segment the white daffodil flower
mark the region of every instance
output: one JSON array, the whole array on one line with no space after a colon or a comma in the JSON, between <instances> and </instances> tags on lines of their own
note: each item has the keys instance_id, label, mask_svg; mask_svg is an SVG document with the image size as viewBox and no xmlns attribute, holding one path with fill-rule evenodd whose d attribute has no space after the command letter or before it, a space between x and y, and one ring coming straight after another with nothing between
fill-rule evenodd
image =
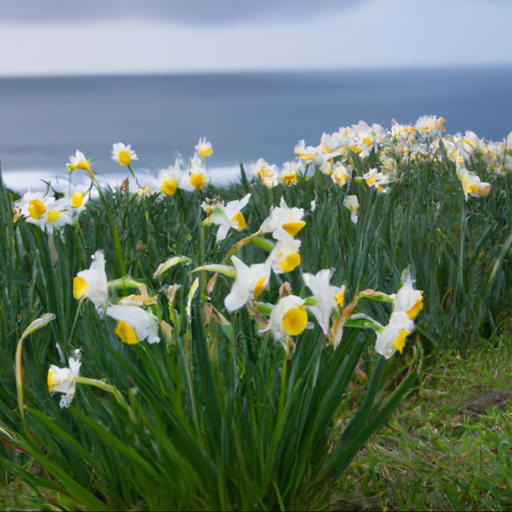
<instances>
[{"instance_id":1,"label":"white daffodil flower","mask_svg":"<svg viewBox=\"0 0 512 512\"><path fill-rule=\"evenodd\" d=\"M26 221L36 225L50 234L52 234L55 228L61 227L72 222L72 217L69 204L66 198L57 200L42 193L35 193L27 192L21 199L14 203L15 207L19 208Z\"/></svg>"},{"instance_id":2,"label":"white daffodil flower","mask_svg":"<svg viewBox=\"0 0 512 512\"><path fill-rule=\"evenodd\" d=\"M377 333L376 346L375 345L376 351L387 359L388 359L394 355L396 351L403 352L407 336L413 332L415 327L413 320L403 311L396 311L391 314L389 322L381 331Z\"/></svg>"},{"instance_id":3,"label":"white daffodil flower","mask_svg":"<svg viewBox=\"0 0 512 512\"><path fill-rule=\"evenodd\" d=\"M445 119L441 117L426 115L428 116L422 116L416 121L415 126L416 131L421 134L425 136L434 135L441 135L444 131L444 125Z\"/></svg>"},{"instance_id":4,"label":"white daffodil flower","mask_svg":"<svg viewBox=\"0 0 512 512\"><path fill-rule=\"evenodd\" d=\"M386 133L384 129L381 125L375 123L370 126L365 121L361 121L352 127L352 132L356 145L359 149L358 153L362 157L366 157L371 153L372 149L377 149L379 145L386 141Z\"/></svg>"},{"instance_id":5,"label":"white daffodil flower","mask_svg":"<svg viewBox=\"0 0 512 512\"><path fill-rule=\"evenodd\" d=\"M47 200L46 205L47 210L46 215L42 218L43 222L41 226L47 233L52 234L54 230L72 222L72 214L68 200L65 198L58 200L51 198Z\"/></svg>"},{"instance_id":6,"label":"white daffodil flower","mask_svg":"<svg viewBox=\"0 0 512 512\"><path fill-rule=\"evenodd\" d=\"M159 171L158 178L158 182L160 191L165 195L169 197L174 196L178 189L180 184L184 178L185 172L183 169L183 164L181 160L177 158L174 165L168 167Z\"/></svg>"},{"instance_id":7,"label":"white daffodil flower","mask_svg":"<svg viewBox=\"0 0 512 512\"><path fill-rule=\"evenodd\" d=\"M350 211L351 215L351 219L352 223L356 224L358 222L358 218L360 210L360 206L358 198L356 195L349 195L345 197L343 202L344 206Z\"/></svg>"},{"instance_id":8,"label":"white daffodil flower","mask_svg":"<svg viewBox=\"0 0 512 512\"><path fill-rule=\"evenodd\" d=\"M158 335L158 323L157 319L151 312L147 311L140 307L132 305L125 306L123 305L112 305L107 308L106 314L117 321L114 332L124 343L133 344L146 340L151 344L161 341Z\"/></svg>"},{"instance_id":9,"label":"white daffodil flower","mask_svg":"<svg viewBox=\"0 0 512 512\"><path fill-rule=\"evenodd\" d=\"M261 231L265 233L272 233L276 240L278 233L283 231L292 238L305 226L306 222L302 220L304 215L304 210L301 208L289 208L283 197L281 199L279 207L272 207L269 215L263 222L260 228Z\"/></svg>"},{"instance_id":10,"label":"white daffodil flower","mask_svg":"<svg viewBox=\"0 0 512 512\"><path fill-rule=\"evenodd\" d=\"M298 179L299 174L304 171L304 167L302 162L286 162L283 164L283 168L280 175L280 179L283 184L287 186L291 186L296 184Z\"/></svg>"},{"instance_id":11,"label":"white daffodil flower","mask_svg":"<svg viewBox=\"0 0 512 512\"><path fill-rule=\"evenodd\" d=\"M406 125L400 124L397 121L393 120L391 130L391 136L393 140L400 142L410 142L414 138L416 130L414 126L410 125Z\"/></svg>"},{"instance_id":12,"label":"white daffodil flower","mask_svg":"<svg viewBox=\"0 0 512 512\"><path fill-rule=\"evenodd\" d=\"M48 211L47 205L49 198L44 193L40 192L33 193L29 191L24 194L23 197L14 203L15 207L20 209L22 215L27 222L40 226L44 224Z\"/></svg>"},{"instance_id":13,"label":"white daffodil flower","mask_svg":"<svg viewBox=\"0 0 512 512\"><path fill-rule=\"evenodd\" d=\"M88 298L98 309L106 307L108 299L108 285L107 276L105 270L105 259L103 251L99 250L94 253L92 264L89 269L79 272L73 281L73 297L78 300L84 298Z\"/></svg>"},{"instance_id":14,"label":"white daffodil flower","mask_svg":"<svg viewBox=\"0 0 512 512\"><path fill-rule=\"evenodd\" d=\"M325 153L332 153L342 148L348 144L348 134L346 130L340 129L340 130L331 134L323 133L320 140L320 144L322 149Z\"/></svg>"},{"instance_id":15,"label":"white daffodil flower","mask_svg":"<svg viewBox=\"0 0 512 512\"><path fill-rule=\"evenodd\" d=\"M304 305L304 299L294 295L290 295L282 298L273 306L270 318L270 322L269 326L275 340L280 341L288 354L293 343L290 336L296 336L301 334L306 328L308 324L308 317L306 308Z\"/></svg>"},{"instance_id":16,"label":"white daffodil flower","mask_svg":"<svg viewBox=\"0 0 512 512\"><path fill-rule=\"evenodd\" d=\"M345 286L339 287L330 284L330 280L333 274L333 269L322 269L315 275L308 273L304 273L304 282L313 294L313 298L317 303L306 307L312 312L325 335L329 335L330 327L330 319L334 311L344 306Z\"/></svg>"},{"instance_id":17,"label":"white daffodil flower","mask_svg":"<svg viewBox=\"0 0 512 512\"><path fill-rule=\"evenodd\" d=\"M70 210L73 215L79 215L85 208L87 202L89 198L86 187L82 186L75 186L70 190L69 195L66 195Z\"/></svg>"},{"instance_id":18,"label":"white daffodil flower","mask_svg":"<svg viewBox=\"0 0 512 512\"><path fill-rule=\"evenodd\" d=\"M389 182L389 178L384 174L380 172L375 168L371 168L368 172L363 175L363 178L366 182L369 188L376 188L380 192L385 192L385 187Z\"/></svg>"},{"instance_id":19,"label":"white daffodil flower","mask_svg":"<svg viewBox=\"0 0 512 512\"><path fill-rule=\"evenodd\" d=\"M276 165L271 165L266 162L263 158L259 158L253 167L252 171L254 176L267 188L273 188L277 186L279 182L279 176Z\"/></svg>"},{"instance_id":20,"label":"white daffodil flower","mask_svg":"<svg viewBox=\"0 0 512 512\"><path fill-rule=\"evenodd\" d=\"M121 166L130 166L131 162L138 159L138 157L134 150L131 147L131 145L126 145L122 143L113 144L112 155L112 159L116 162Z\"/></svg>"},{"instance_id":21,"label":"white daffodil flower","mask_svg":"<svg viewBox=\"0 0 512 512\"><path fill-rule=\"evenodd\" d=\"M277 274L279 274L293 271L301 262L301 258L299 250L301 245L300 240L297 240L288 235L285 231L278 231L275 236L276 236L277 242L267 258L271 265L273 270Z\"/></svg>"},{"instance_id":22,"label":"white daffodil flower","mask_svg":"<svg viewBox=\"0 0 512 512\"><path fill-rule=\"evenodd\" d=\"M188 170L182 177L178 184L179 188L191 192L201 190L206 186L209 181L209 177L205 168L203 167L202 162L199 158L194 158L190 160L190 165Z\"/></svg>"},{"instance_id":23,"label":"white daffodil flower","mask_svg":"<svg viewBox=\"0 0 512 512\"><path fill-rule=\"evenodd\" d=\"M466 201L468 198L468 196L478 197L482 197L486 196L490 193L491 187L490 183L482 182L478 176L474 174L469 172L465 167L460 167L457 171L457 175L462 185Z\"/></svg>"},{"instance_id":24,"label":"white daffodil flower","mask_svg":"<svg viewBox=\"0 0 512 512\"><path fill-rule=\"evenodd\" d=\"M299 140L294 149L294 153L295 153L297 157L306 162L312 162L317 159L322 150L322 148L311 146L306 146L305 141L303 140Z\"/></svg>"},{"instance_id":25,"label":"white daffodil flower","mask_svg":"<svg viewBox=\"0 0 512 512\"><path fill-rule=\"evenodd\" d=\"M227 203L218 203L213 206L209 216L209 220L211 223L219 226L216 237L216 241L219 242L225 239L228 233L231 228L239 231L244 230L247 226L245 218L241 211L249 202L251 195L250 193L239 200L234 200Z\"/></svg>"},{"instance_id":26,"label":"white daffodil flower","mask_svg":"<svg viewBox=\"0 0 512 512\"><path fill-rule=\"evenodd\" d=\"M331 171L330 175L333 182L340 187L344 185L350 180L352 173L352 168L347 167L340 163L335 164Z\"/></svg>"},{"instance_id":27,"label":"white daffodil flower","mask_svg":"<svg viewBox=\"0 0 512 512\"><path fill-rule=\"evenodd\" d=\"M70 155L69 162L65 165L70 173L78 169L87 171L87 172L91 173L91 167L90 162L85 156L82 152L77 149L74 155Z\"/></svg>"},{"instance_id":28,"label":"white daffodil flower","mask_svg":"<svg viewBox=\"0 0 512 512\"><path fill-rule=\"evenodd\" d=\"M212 145L205 137L202 138L201 137L195 147L196 154L201 158L199 159L204 160L213 153L213 149Z\"/></svg>"},{"instance_id":29,"label":"white daffodil flower","mask_svg":"<svg viewBox=\"0 0 512 512\"><path fill-rule=\"evenodd\" d=\"M424 306L423 299L423 291L414 288L414 280L407 269L402 276L402 285L398 292L395 295L393 299L393 312L405 312L411 320L415 320L418 315Z\"/></svg>"},{"instance_id":30,"label":"white daffodil flower","mask_svg":"<svg viewBox=\"0 0 512 512\"><path fill-rule=\"evenodd\" d=\"M257 299L268 285L270 278L270 262L266 262L262 264L254 264L249 266L235 256L232 256L232 262L235 268L236 276L230 292L225 298L224 304L227 310L232 313L245 305L252 299Z\"/></svg>"},{"instance_id":31,"label":"white daffodil flower","mask_svg":"<svg viewBox=\"0 0 512 512\"><path fill-rule=\"evenodd\" d=\"M69 368L60 368L54 365L51 365L48 371L47 378L47 383L50 394L59 393L63 394L59 404L61 408L68 408L74 397L76 389L76 385L75 378L79 376L79 372L81 364L79 357L79 349L74 353L74 357L69 358Z\"/></svg>"}]
</instances>

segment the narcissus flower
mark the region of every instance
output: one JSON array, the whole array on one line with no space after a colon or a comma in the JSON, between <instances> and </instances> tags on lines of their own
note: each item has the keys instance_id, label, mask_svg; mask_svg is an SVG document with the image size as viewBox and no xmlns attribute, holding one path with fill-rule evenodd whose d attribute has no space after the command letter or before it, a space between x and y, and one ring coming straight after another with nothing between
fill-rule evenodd
<instances>
[{"instance_id":1,"label":"narcissus flower","mask_svg":"<svg viewBox=\"0 0 512 512\"><path fill-rule=\"evenodd\" d=\"M188 170L182 178L179 183L179 188L189 191L198 191L203 189L207 185L209 181L209 177L205 169L202 165L201 161L196 159L192 159Z\"/></svg>"},{"instance_id":2,"label":"narcissus flower","mask_svg":"<svg viewBox=\"0 0 512 512\"><path fill-rule=\"evenodd\" d=\"M272 208L268 217L263 222L259 229L265 233L272 233L275 239L279 232L283 231L291 237L293 237L307 224L302 220L304 215L304 209L295 207L289 208L284 199L281 197L280 206Z\"/></svg>"},{"instance_id":3,"label":"narcissus flower","mask_svg":"<svg viewBox=\"0 0 512 512\"><path fill-rule=\"evenodd\" d=\"M401 287L394 297L393 302L393 311L398 312L405 312L411 320L415 320L418 315L423 308L424 305L423 300L423 291L415 289L414 284L414 280L407 269L402 276L402 285Z\"/></svg>"},{"instance_id":4,"label":"narcissus flower","mask_svg":"<svg viewBox=\"0 0 512 512\"><path fill-rule=\"evenodd\" d=\"M360 206L358 198L356 195L349 195L345 197L343 202L344 206L350 211L351 215L351 220L353 224L357 223L360 210Z\"/></svg>"},{"instance_id":5,"label":"narcissus flower","mask_svg":"<svg viewBox=\"0 0 512 512\"><path fill-rule=\"evenodd\" d=\"M467 201L469 195L476 197L482 197L486 196L490 193L491 187L490 183L482 182L478 176L468 171L463 166L457 170L457 174L462 185L464 194Z\"/></svg>"},{"instance_id":6,"label":"narcissus flower","mask_svg":"<svg viewBox=\"0 0 512 512\"><path fill-rule=\"evenodd\" d=\"M74 357L69 358L69 368L60 368L54 365L51 365L48 371L47 378L47 383L50 394L59 393L63 395L60 400L60 408L68 408L74 397L76 389L76 385L75 378L79 376L80 364L79 353L78 349L75 353Z\"/></svg>"},{"instance_id":7,"label":"narcissus flower","mask_svg":"<svg viewBox=\"0 0 512 512\"><path fill-rule=\"evenodd\" d=\"M108 285L107 276L105 270L105 260L103 251L99 250L94 253L92 264L89 269L79 272L73 281L73 297L78 300L84 298L88 298L98 309L106 307L108 299Z\"/></svg>"},{"instance_id":8,"label":"narcissus flower","mask_svg":"<svg viewBox=\"0 0 512 512\"><path fill-rule=\"evenodd\" d=\"M430 135L434 134L439 135L444 131L444 124L445 120L443 117L431 116L421 116L416 122L415 127L416 131L424 135Z\"/></svg>"},{"instance_id":9,"label":"narcissus flower","mask_svg":"<svg viewBox=\"0 0 512 512\"><path fill-rule=\"evenodd\" d=\"M82 187L76 187L72 189L72 190L69 196L67 196L70 207L73 214L78 214L82 212L85 208L87 202L89 198L87 191Z\"/></svg>"},{"instance_id":10,"label":"narcissus flower","mask_svg":"<svg viewBox=\"0 0 512 512\"><path fill-rule=\"evenodd\" d=\"M275 273L279 274L283 273L292 272L301 262L301 257L299 251L301 244L300 240L297 240L288 235L285 231L278 231L275 236L277 241L268 258Z\"/></svg>"},{"instance_id":11,"label":"narcissus flower","mask_svg":"<svg viewBox=\"0 0 512 512\"><path fill-rule=\"evenodd\" d=\"M70 173L78 169L87 171L88 173L92 173L90 162L80 150L76 150L75 155L70 156L70 161L66 164L67 168Z\"/></svg>"},{"instance_id":12,"label":"narcissus flower","mask_svg":"<svg viewBox=\"0 0 512 512\"><path fill-rule=\"evenodd\" d=\"M402 353L405 345L406 339L414 330L415 326L414 323L408 315L402 311L396 311L391 314L389 322L382 330L383 331L377 333L376 346L375 345L376 351L387 359L393 356L398 351Z\"/></svg>"},{"instance_id":13,"label":"narcissus flower","mask_svg":"<svg viewBox=\"0 0 512 512\"><path fill-rule=\"evenodd\" d=\"M190 173L188 178L188 182L194 190L201 190L207 185L208 179L206 172L202 169L197 169Z\"/></svg>"},{"instance_id":14,"label":"narcissus flower","mask_svg":"<svg viewBox=\"0 0 512 512\"><path fill-rule=\"evenodd\" d=\"M272 188L277 186L279 182L279 176L276 165L271 165L266 162L263 158L259 158L253 168L253 173L256 178L267 188Z\"/></svg>"},{"instance_id":15,"label":"narcissus flower","mask_svg":"<svg viewBox=\"0 0 512 512\"><path fill-rule=\"evenodd\" d=\"M352 169L341 164L336 164L332 169L330 174L332 181L340 187L344 185L350 178L352 174Z\"/></svg>"},{"instance_id":16,"label":"narcissus flower","mask_svg":"<svg viewBox=\"0 0 512 512\"><path fill-rule=\"evenodd\" d=\"M182 180L186 178L185 176L185 172L182 168L182 163L180 159L176 159L175 164L168 167L159 171L158 178L159 188L162 193L167 196L170 197L175 195L177 191Z\"/></svg>"},{"instance_id":17,"label":"narcissus flower","mask_svg":"<svg viewBox=\"0 0 512 512\"><path fill-rule=\"evenodd\" d=\"M55 200L52 198L46 201L47 213L43 218L43 222L42 227L47 233L52 234L54 230L72 222L72 217L69 204L66 198Z\"/></svg>"},{"instance_id":18,"label":"narcissus flower","mask_svg":"<svg viewBox=\"0 0 512 512\"><path fill-rule=\"evenodd\" d=\"M406 142L411 141L414 137L416 130L414 126L410 125L406 125L400 124L394 120L392 122L391 135L394 140L401 142Z\"/></svg>"},{"instance_id":19,"label":"narcissus flower","mask_svg":"<svg viewBox=\"0 0 512 512\"><path fill-rule=\"evenodd\" d=\"M298 175L303 172L304 168L301 162L284 162L280 177L282 183L287 186L291 186L296 184L298 179Z\"/></svg>"},{"instance_id":20,"label":"narcissus flower","mask_svg":"<svg viewBox=\"0 0 512 512\"><path fill-rule=\"evenodd\" d=\"M389 183L388 177L384 174L380 172L375 168L371 168L368 172L363 175L363 178L366 182L369 188L376 188L380 192L385 192L384 186Z\"/></svg>"},{"instance_id":21,"label":"narcissus flower","mask_svg":"<svg viewBox=\"0 0 512 512\"><path fill-rule=\"evenodd\" d=\"M308 273L304 273L304 282L313 294L313 299L315 300L315 304L307 307L312 312L325 335L329 335L330 325L330 320L331 316L338 308L342 308L344 304L345 286L339 287L330 284L330 280L333 274L333 269L325 269L318 271L316 275Z\"/></svg>"},{"instance_id":22,"label":"narcissus flower","mask_svg":"<svg viewBox=\"0 0 512 512\"><path fill-rule=\"evenodd\" d=\"M210 223L220 226L217 232L216 241L218 242L224 240L230 228L234 229L238 231L244 230L247 226L245 218L241 210L246 206L252 194L248 194L240 200L231 201L225 204L223 203L218 203L212 206L209 218Z\"/></svg>"},{"instance_id":23,"label":"narcissus flower","mask_svg":"<svg viewBox=\"0 0 512 512\"><path fill-rule=\"evenodd\" d=\"M200 138L196 146L195 145L195 150L201 160L205 160L208 156L212 155L213 151L212 145L211 143L207 141L206 137L202 137L204 138Z\"/></svg>"},{"instance_id":24,"label":"narcissus flower","mask_svg":"<svg viewBox=\"0 0 512 512\"><path fill-rule=\"evenodd\" d=\"M14 204L20 210L26 221L36 225L51 235L55 228L61 227L72 222L72 217L69 204L66 198L57 200L42 193L35 193L27 192L23 197Z\"/></svg>"},{"instance_id":25,"label":"narcissus flower","mask_svg":"<svg viewBox=\"0 0 512 512\"><path fill-rule=\"evenodd\" d=\"M121 305L112 305L107 308L107 315L116 320L117 322L114 332L125 344L134 344L146 340L152 344L160 341L158 334L158 322L156 317L150 312L145 310L140 307L132 305L127 306Z\"/></svg>"},{"instance_id":26,"label":"narcissus flower","mask_svg":"<svg viewBox=\"0 0 512 512\"><path fill-rule=\"evenodd\" d=\"M113 144L112 155L112 159L116 162L121 166L130 166L131 162L138 159L138 157L134 150L131 147L131 145L126 145L122 143Z\"/></svg>"},{"instance_id":27,"label":"narcissus flower","mask_svg":"<svg viewBox=\"0 0 512 512\"><path fill-rule=\"evenodd\" d=\"M303 140L299 140L294 149L294 151L297 157L307 162L313 162L319 155L321 151L318 147L306 146L305 141Z\"/></svg>"},{"instance_id":28,"label":"narcissus flower","mask_svg":"<svg viewBox=\"0 0 512 512\"><path fill-rule=\"evenodd\" d=\"M328 154L340 149L348 143L349 132L345 129L340 129L339 131L331 134L323 133L320 140L320 145L324 153Z\"/></svg>"},{"instance_id":29,"label":"narcissus flower","mask_svg":"<svg viewBox=\"0 0 512 512\"><path fill-rule=\"evenodd\" d=\"M291 344L291 337L301 335L308 325L308 316L306 308L304 304L304 299L294 295L282 297L273 308L270 317L270 328L274 338L282 343L287 353Z\"/></svg>"},{"instance_id":30,"label":"narcissus flower","mask_svg":"<svg viewBox=\"0 0 512 512\"><path fill-rule=\"evenodd\" d=\"M380 125L375 123L370 126L365 121L361 121L357 124L352 126L352 131L355 141L355 146L357 146L357 152L361 157L365 157L369 155L371 151L381 143L385 141L386 136L384 128Z\"/></svg>"},{"instance_id":31,"label":"narcissus flower","mask_svg":"<svg viewBox=\"0 0 512 512\"><path fill-rule=\"evenodd\" d=\"M232 256L232 262L236 271L236 277L230 292L225 298L224 304L227 310L231 313L241 308L251 300L259 297L268 286L270 275L270 263L266 262L262 264L254 264L249 266L235 256Z\"/></svg>"},{"instance_id":32,"label":"narcissus flower","mask_svg":"<svg viewBox=\"0 0 512 512\"><path fill-rule=\"evenodd\" d=\"M23 197L14 203L15 207L20 209L21 215L25 218L27 222L39 225L43 224L48 211L47 204L49 198L44 194L40 192L33 193L29 191L24 194Z\"/></svg>"}]
</instances>

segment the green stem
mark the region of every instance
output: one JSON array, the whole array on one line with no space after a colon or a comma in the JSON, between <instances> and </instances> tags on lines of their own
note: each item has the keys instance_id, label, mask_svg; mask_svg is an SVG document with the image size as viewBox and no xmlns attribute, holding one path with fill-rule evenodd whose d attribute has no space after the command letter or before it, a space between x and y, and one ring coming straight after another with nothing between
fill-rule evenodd
<instances>
[{"instance_id":1,"label":"green stem","mask_svg":"<svg viewBox=\"0 0 512 512\"><path fill-rule=\"evenodd\" d=\"M72 326L68 339L68 344L70 344L77 324L77 322L82 305L85 299L83 297L79 302Z\"/></svg>"},{"instance_id":2,"label":"green stem","mask_svg":"<svg viewBox=\"0 0 512 512\"><path fill-rule=\"evenodd\" d=\"M124 408L128 413L131 421L135 422L135 417L133 411L124 399L119 391L116 387L98 379L94 379L90 378L77 376L74 381L78 384L83 384L95 387L107 392L113 395L118 404Z\"/></svg>"},{"instance_id":3,"label":"green stem","mask_svg":"<svg viewBox=\"0 0 512 512\"><path fill-rule=\"evenodd\" d=\"M23 332L18 342L15 357L15 372L18 406L21 418L23 428L25 429L24 406L23 380L22 363L23 340L36 331L44 327L54 319L56 316L50 313L45 313L37 319L30 323L28 327Z\"/></svg>"},{"instance_id":4,"label":"green stem","mask_svg":"<svg viewBox=\"0 0 512 512\"><path fill-rule=\"evenodd\" d=\"M121 275L124 275L126 272L126 267L124 262L122 249L120 237L118 228L111 210L110 205L95 177L91 174L91 178L97 190L105 208L105 210L110 226L114 242L115 249L118 263L118 270Z\"/></svg>"},{"instance_id":5,"label":"green stem","mask_svg":"<svg viewBox=\"0 0 512 512\"><path fill-rule=\"evenodd\" d=\"M139 188L143 188L142 187L137 178L134 171L129 163L128 166L127 166L132 176L135 180L136 183Z\"/></svg>"},{"instance_id":6,"label":"green stem","mask_svg":"<svg viewBox=\"0 0 512 512\"><path fill-rule=\"evenodd\" d=\"M26 427L24 413L24 402L23 385L22 362L22 358L23 338L20 338L17 346L15 360L16 385L18 405L19 410L23 429L25 430Z\"/></svg>"},{"instance_id":7,"label":"green stem","mask_svg":"<svg viewBox=\"0 0 512 512\"><path fill-rule=\"evenodd\" d=\"M461 223L460 242L459 246L458 263L458 278L459 284L457 292L457 297L458 301L463 298L464 276L464 250L466 229L465 208L465 199L462 195L461 217L460 219Z\"/></svg>"},{"instance_id":8,"label":"green stem","mask_svg":"<svg viewBox=\"0 0 512 512\"><path fill-rule=\"evenodd\" d=\"M205 264L205 229L201 221L201 216L202 212L201 203L199 203L199 207L197 220L197 224L199 232L199 260L200 264ZM202 272L200 276L200 295L201 303L206 302L206 273Z\"/></svg>"},{"instance_id":9,"label":"green stem","mask_svg":"<svg viewBox=\"0 0 512 512\"><path fill-rule=\"evenodd\" d=\"M285 407L286 397L287 385L286 387L287 377L287 373L289 357L287 353L284 358L283 363L281 379L281 390L279 399L278 412L278 417L280 417Z\"/></svg>"}]
</instances>

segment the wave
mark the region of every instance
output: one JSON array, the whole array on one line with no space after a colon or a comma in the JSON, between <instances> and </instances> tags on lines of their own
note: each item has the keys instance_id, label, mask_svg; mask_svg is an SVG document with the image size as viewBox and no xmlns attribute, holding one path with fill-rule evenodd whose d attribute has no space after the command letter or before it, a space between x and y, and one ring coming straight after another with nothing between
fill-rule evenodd
<instances>
[{"instance_id":1,"label":"wave","mask_svg":"<svg viewBox=\"0 0 512 512\"><path fill-rule=\"evenodd\" d=\"M18 169L20 170L2 171L2 177L5 185L9 188L16 191L21 192L28 190L36 191L45 189L47 181L53 184L64 185L69 184L69 176L64 173L56 174L50 170L46 169ZM240 169L239 165L208 168L208 173L210 176L213 184L223 186L236 182L240 176ZM97 175L98 181L102 184L109 184L115 186L119 185L130 175L120 172L113 174L107 174ZM137 170L136 176L141 183L156 187L157 181L157 173L147 169ZM75 172L71 177L72 185L79 185L82 183L87 183L88 179L84 173ZM250 168L251 164L245 167Z\"/></svg>"}]
</instances>

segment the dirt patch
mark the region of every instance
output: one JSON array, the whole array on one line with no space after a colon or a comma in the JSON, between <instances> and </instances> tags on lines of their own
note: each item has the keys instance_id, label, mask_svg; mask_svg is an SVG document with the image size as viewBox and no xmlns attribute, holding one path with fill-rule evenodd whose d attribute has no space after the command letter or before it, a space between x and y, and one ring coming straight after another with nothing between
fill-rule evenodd
<instances>
[{"instance_id":1,"label":"dirt patch","mask_svg":"<svg viewBox=\"0 0 512 512\"><path fill-rule=\"evenodd\" d=\"M488 409L505 405L512 396L512 391L500 389L495 389L484 392L476 397L464 400L461 405L458 412L459 414L466 413L474 415L481 415Z\"/></svg>"}]
</instances>

